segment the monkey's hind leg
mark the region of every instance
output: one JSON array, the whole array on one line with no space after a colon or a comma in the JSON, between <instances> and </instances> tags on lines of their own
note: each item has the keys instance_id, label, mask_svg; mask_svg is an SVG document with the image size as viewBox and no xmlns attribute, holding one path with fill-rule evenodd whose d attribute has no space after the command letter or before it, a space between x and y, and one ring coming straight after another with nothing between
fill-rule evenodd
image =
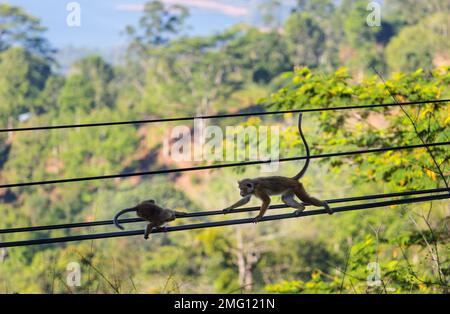
<instances>
[{"instance_id":1,"label":"monkey's hind leg","mask_svg":"<svg viewBox=\"0 0 450 314\"><path fill-rule=\"evenodd\" d=\"M302 201L308 204L309 204L320 207L323 206L327 211L330 215L334 213L332 209L329 206L327 202L318 199L310 196L306 191L301 183L294 189L294 191L295 195Z\"/></svg>"},{"instance_id":2,"label":"monkey's hind leg","mask_svg":"<svg viewBox=\"0 0 450 314\"><path fill-rule=\"evenodd\" d=\"M298 214L304 211L305 210L305 206L302 204L297 202L294 198L294 192L290 191L288 192L287 192L282 195L282 201L287 205L293 208L298 209L293 213Z\"/></svg>"},{"instance_id":3,"label":"monkey's hind leg","mask_svg":"<svg viewBox=\"0 0 450 314\"><path fill-rule=\"evenodd\" d=\"M146 227L145 231L144 238L145 239L147 240L149 237L149 235L154 227L156 227L156 225L152 223L149 223Z\"/></svg>"}]
</instances>

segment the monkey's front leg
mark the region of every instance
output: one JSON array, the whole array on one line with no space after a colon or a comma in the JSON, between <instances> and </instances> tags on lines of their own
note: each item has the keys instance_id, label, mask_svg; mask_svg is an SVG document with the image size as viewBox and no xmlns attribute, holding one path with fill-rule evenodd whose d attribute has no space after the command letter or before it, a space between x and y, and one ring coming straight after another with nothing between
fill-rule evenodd
<instances>
[{"instance_id":1,"label":"monkey's front leg","mask_svg":"<svg viewBox=\"0 0 450 314\"><path fill-rule=\"evenodd\" d=\"M270 197L266 194L264 193L260 193L262 194L256 194L256 196L262 200L262 203L259 214L255 217L253 222L255 223L255 224L259 222L264 215L267 210L269 206L271 201Z\"/></svg>"},{"instance_id":2,"label":"monkey's front leg","mask_svg":"<svg viewBox=\"0 0 450 314\"><path fill-rule=\"evenodd\" d=\"M250 201L252 195L247 195L237 202L229 207L223 209L224 214L230 213L233 209L237 208L246 204Z\"/></svg>"},{"instance_id":3,"label":"monkey's front leg","mask_svg":"<svg viewBox=\"0 0 450 314\"><path fill-rule=\"evenodd\" d=\"M146 227L144 237L145 240L146 238L146 241L149 237L149 235L154 227L158 226L157 225L153 223L149 223Z\"/></svg>"}]
</instances>

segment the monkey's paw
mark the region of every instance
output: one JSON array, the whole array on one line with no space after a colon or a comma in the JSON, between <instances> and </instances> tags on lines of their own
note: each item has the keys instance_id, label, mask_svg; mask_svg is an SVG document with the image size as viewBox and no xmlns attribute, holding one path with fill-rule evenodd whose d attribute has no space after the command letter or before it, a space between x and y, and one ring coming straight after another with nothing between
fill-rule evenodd
<instances>
[{"instance_id":1,"label":"monkey's paw","mask_svg":"<svg viewBox=\"0 0 450 314\"><path fill-rule=\"evenodd\" d=\"M261 221L262 217L263 216L257 216L253 219L253 223L257 224L258 223Z\"/></svg>"},{"instance_id":2,"label":"monkey's paw","mask_svg":"<svg viewBox=\"0 0 450 314\"><path fill-rule=\"evenodd\" d=\"M226 208L222 210L224 214L227 214L231 212L231 209L230 208Z\"/></svg>"},{"instance_id":3,"label":"monkey's paw","mask_svg":"<svg viewBox=\"0 0 450 314\"><path fill-rule=\"evenodd\" d=\"M327 211L329 215L333 215L334 214L334 210L330 208L328 208Z\"/></svg>"},{"instance_id":4,"label":"monkey's paw","mask_svg":"<svg viewBox=\"0 0 450 314\"><path fill-rule=\"evenodd\" d=\"M144 239L147 240L148 240L149 236L150 235L144 235Z\"/></svg>"},{"instance_id":5,"label":"monkey's paw","mask_svg":"<svg viewBox=\"0 0 450 314\"><path fill-rule=\"evenodd\" d=\"M334 212L334 210L327 205L325 208L329 215L332 215Z\"/></svg>"}]
</instances>

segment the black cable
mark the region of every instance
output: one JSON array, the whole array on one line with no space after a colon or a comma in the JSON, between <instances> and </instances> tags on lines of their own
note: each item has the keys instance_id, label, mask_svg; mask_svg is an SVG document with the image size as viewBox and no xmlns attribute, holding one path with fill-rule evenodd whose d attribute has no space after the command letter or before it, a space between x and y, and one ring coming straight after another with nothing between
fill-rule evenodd
<instances>
[{"instance_id":1,"label":"black cable","mask_svg":"<svg viewBox=\"0 0 450 314\"><path fill-rule=\"evenodd\" d=\"M109 126L119 125L142 124L167 122L184 121L188 121L198 119L206 119L227 118L240 117L253 116L274 115L290 113L311 112L347 110L372 108L406 106L411 105L449 103L450 99L443 99L441 100L433 100L415 101L400 103L376 104L355 106L319 108L301 109L288 110L272 112L264 112L224 114L197 116L173 118L146 119L142 120L135 120L111 122L79 124L72 124L49 126L28 127L18 128L12 128L0 129L0 133L7 132L21 132L26 131L49 130L56 129L79 128Z\"/></svg>"},{"instance_id":2,"label":"black cable","mask_svg":"<svg viewBox=\"0 0 450 314\"><path fill-rule=\"evenodd\" d=\"M110 238L143 235L145 230L134 230L132 231L114 232L106 233L92 234L52 238L30 240L7 242L0 243L0 248L47 244L60 243L79 241ZM333 208L335 212L341 212L368 209L389 206L432 201L437 200L450 199L450 194L437 195L388 201L365 204L350 205ZM240 219L220 221L200 223L161 228L153 231L152 233L161 233L200 229L205 228L226 226L253 223L253 218ZM267 216L262 218L261 222L319 215L328 214L325 209L306 211L299 214L291 213Z\"/></svg>"},{"instance_id":3,"label":"black cable","mask_svg":"<svg viewBox=\"0 0 450 314\"><path fill-rule=\"evenodd\" d=\"M273 162L273 160L265 160L263 161L259 160L257 161L251 161L235 163L213 165L192 167L168 169L133 173L127 173L108 175L62 179L42 181L26 182L20 183L4 184L0 185L0 188L8 188L29 186L40 185L59 184L63 183L111 179L116 178L121 178L137 176L143 176L163 174L185 172L233 167L253 165L264 164ZM441 146L450 145L450 141L444 142L421 144L411 145L396 147L389 147L346 152L331 153L315 155L310 156L311 159L328 158L333 157L357 155L390 151L405 150L419 148ZM306 159L305 155L296 157L282 158L277 161L281 162L286 162Z\"/></svg>"},{"instance_id":4,"label":"black cable","mask_svg":"<svg viewBox=\"0 0 450 314\"><path fill-rule=\"evenodd\" d=\"M113 225L114 224L113 220L103 220L99 221L85 222L40 226L2 229L0 229L0 234L5 234L40 231L78 228ZM449 192L450 190L445 188L438 188L436 189L431 189L412 191L370 195L326 200L329 204L379 199L404 196L409 196L445 192ZM223 210L218 210L214 211L208 211L188 213L186 215L178 217L178 219L210 216L219 215L224 215ZM250 212L259 210L261 207L254 207L240 208L234 210L227 214ZM120 224L143 222L144 220L140 218L131 218L129 219L123 219L119 220ZM268 208L270 209L278 209L289 208L289 206L282 204L278 205L273 205ZM310 204L303 204L306 206L310 206Z\"/></svg>"}]
</instances>

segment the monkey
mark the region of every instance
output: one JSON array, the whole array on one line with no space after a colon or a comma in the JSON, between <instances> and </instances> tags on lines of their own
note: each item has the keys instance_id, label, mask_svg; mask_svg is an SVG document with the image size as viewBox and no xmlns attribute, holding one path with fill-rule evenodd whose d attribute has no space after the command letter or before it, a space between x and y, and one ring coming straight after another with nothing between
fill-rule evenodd
<instances>
[{"instance_id":1,"label":"monkey","mask_svg":"<svg viewBox=\"0 0 450 314\"><path fill-rule=\"evenodd\" d=\"M262 177L251 179L245 179L238 181L238 185L242 199L227 208L223 209L225 215L233 210L248 203L253 195L262 201L259 213L253 220L254 223L258 223L266 212L270 204L271 200L270 196L277 195L281 195L284 203L289 206L296 209L295 214L298 214L304 211L305 205L294 200L295 195L304 203L316 206L323 206L331 216L333 211L326 202L310 196L306 191L303 185L299 180L303 177L307 170L310 162L310 151L302 130L302 112L299 116L298 128L300 135L306 150L306 161L303 167L298 174L291 178L287 177L279 176Z\"/></svg>"},{"instance_id":2,"label":"monkey","mask_svg":"<svg viewBox=\"0 0 450 314\"><path fill-rule=\"evenodd\" d=\"M145 230L144 239L148 239L151 232L153 228L158 228L162 226L167 222L173 221L179 217L186 216L187 213L164 208L163 208L156 204L154 200L149 200L142 202L135 207L122 210L117 213L114 218L114 223L119 229L124 230L124 228L119 224L118 219L120 216L128 212L136 212L137 216L149 222Z\"/></svg>"}]
</instances>

